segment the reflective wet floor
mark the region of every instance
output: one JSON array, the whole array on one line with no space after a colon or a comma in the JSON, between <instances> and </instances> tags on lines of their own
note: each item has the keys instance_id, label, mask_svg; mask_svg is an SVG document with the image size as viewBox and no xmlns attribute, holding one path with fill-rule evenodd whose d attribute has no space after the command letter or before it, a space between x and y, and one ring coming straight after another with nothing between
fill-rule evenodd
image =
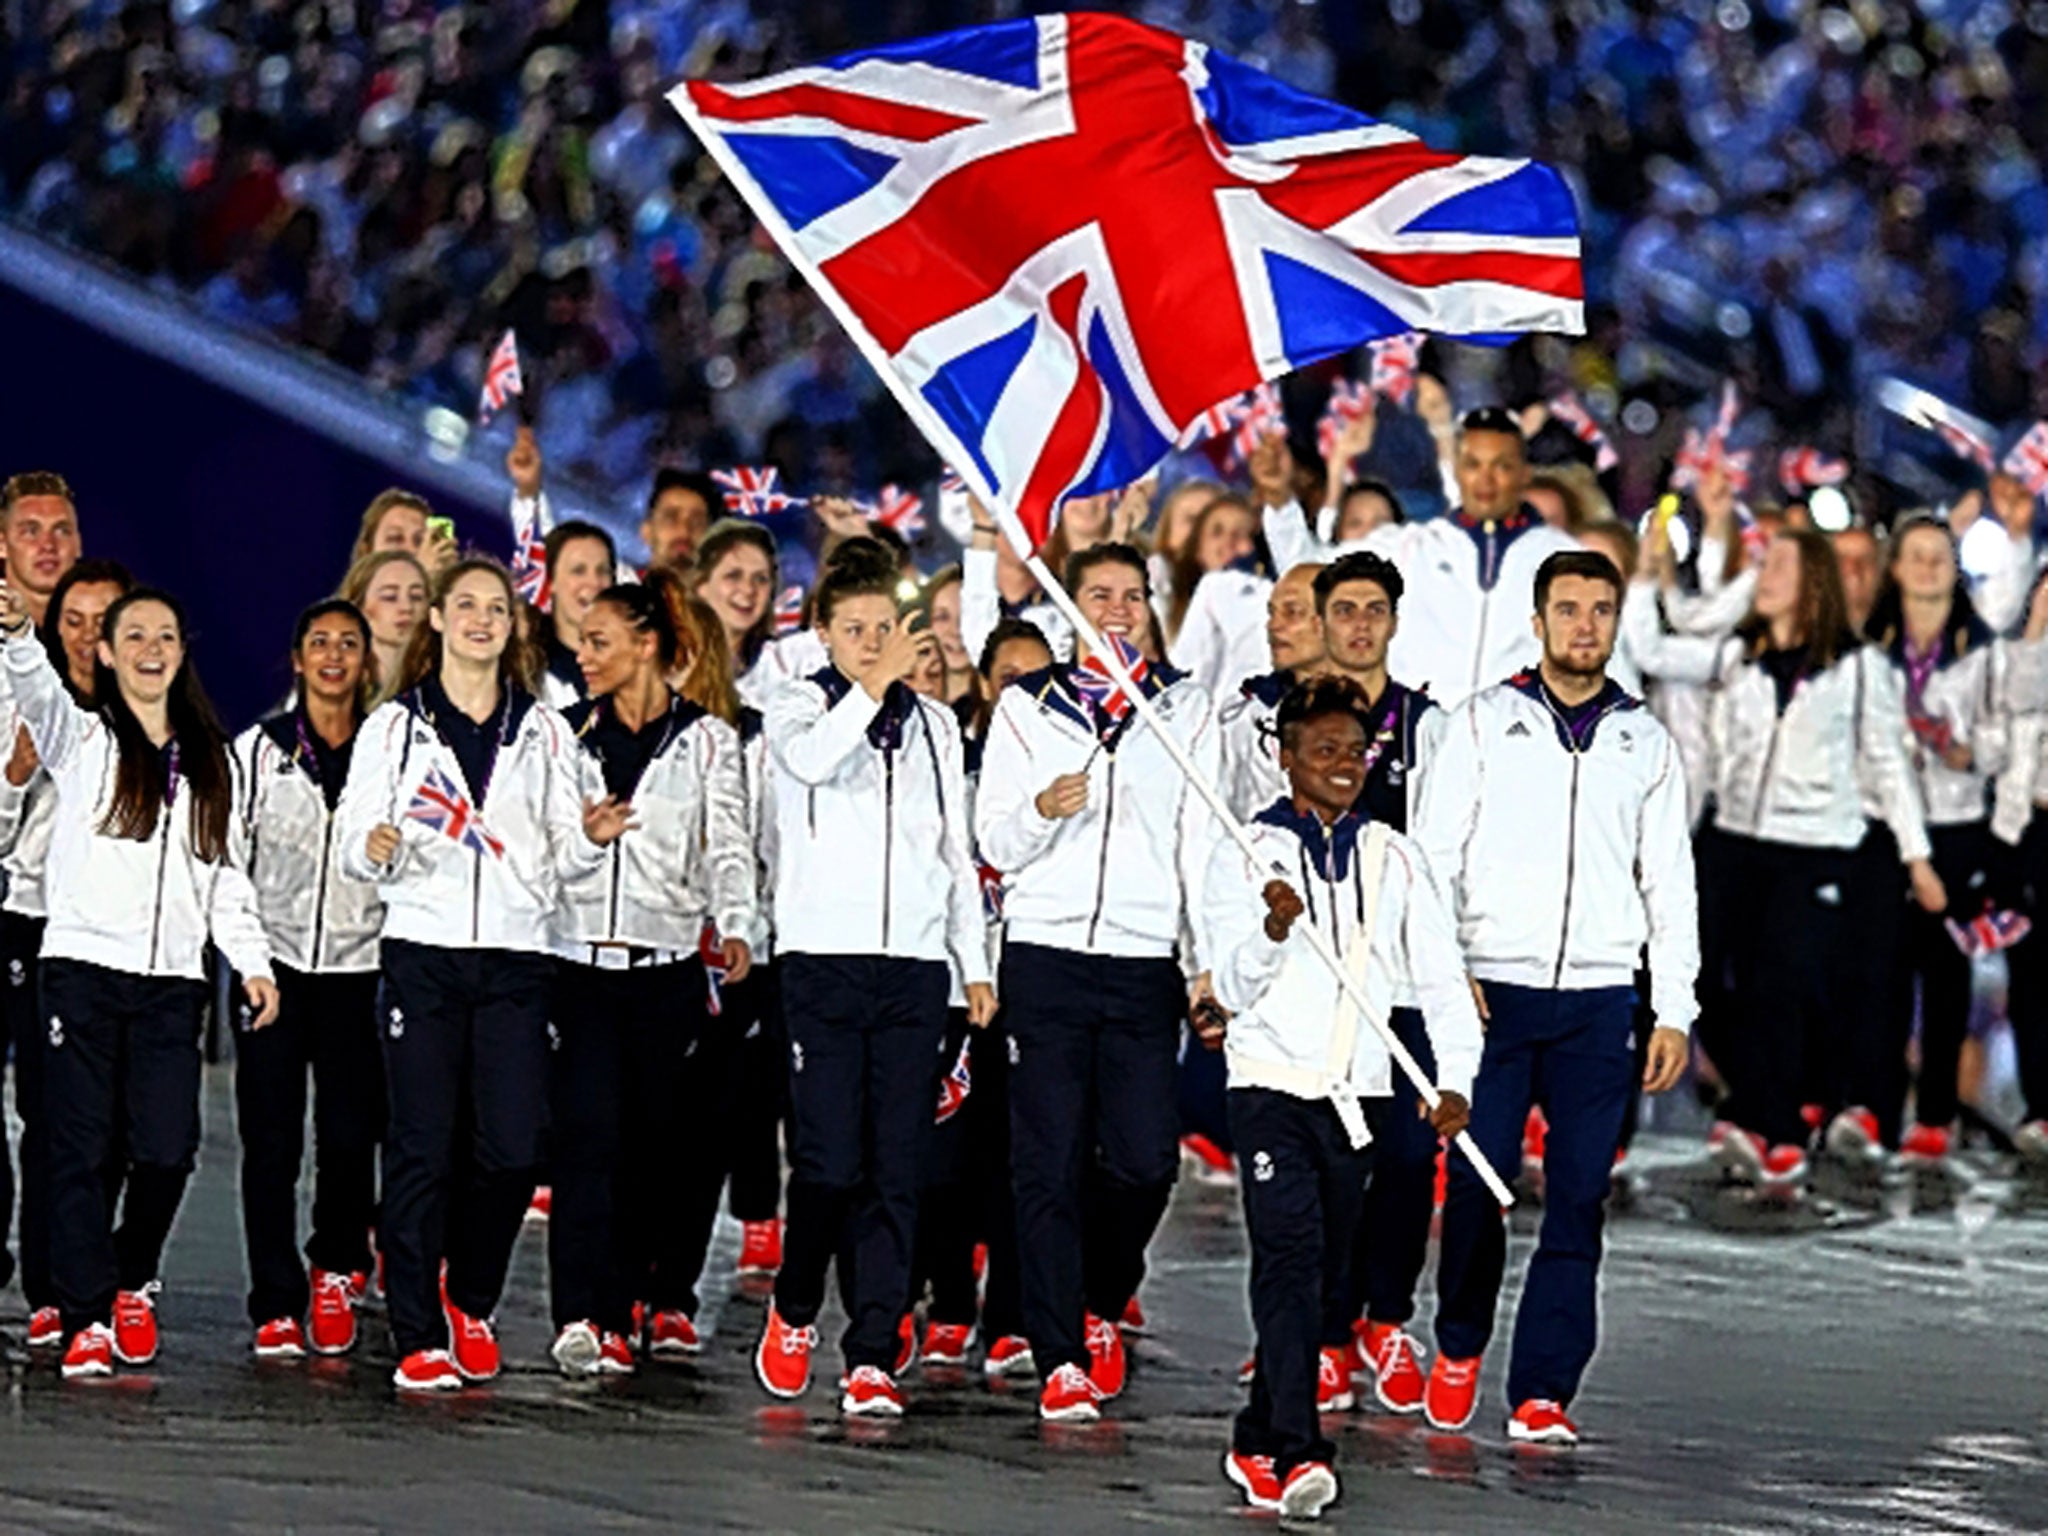
<instances>
[{"instance_id":1,"label":"reflective wet floor","mask_svg":"<svg viewBox=\"0 0 2048 1536\"><path fill-rule=\"evenodd\" d=\"M1182 1183L1142 1294L1151 1324L1112 1422L1056 1431L1036 1421L1030 1392L991 1390L977 1372L912 1376L910 1417L883 1427L843 1424L823 1383L799 1406L769 1406L748 1367L764 1296L713 1283L706 1353L692 1364L586 1386L563 1383L548 1364L542 1228L528 1227L500 1317L509 1371L494 1387L427 1401L394 1402L380 1321L356 1359L262 1367L248 1355L227 1078L210 1076L206 1154L166 1260L163 1358L152 1372L72 1386L22 1357L19 1293L0 1295L9 1387L0 1421L0 1531L512 1532L681 1530L1015 1532L1234 1528L1250 1520L1216 1471L1249 1338L1236 1192ZM1653 1137L1640 1146L1610 1227L1602 1350L1575 1411L1588 1440L1574 1452L1510 1450L1499 1429L1503 1340L1496 1346L1474 1435L1439 1436L1417 1422L1354 1413L1335 1428L1345 1495L1324 1521L1335 1528L1408 1532L1950 1532L1984 1536L2048 1529L2048 1185L2016 1175L2009 1159L1974 1153L1939 1171L1822 1169L1814 1201L1790 1211L1722 1187L1688 1138ZM722 1233L713 1274L730 1274L737 1229ZM1516 1257L1525 1256L1537 1210L1519 1213Z\"/></svg>"}]
</instances>

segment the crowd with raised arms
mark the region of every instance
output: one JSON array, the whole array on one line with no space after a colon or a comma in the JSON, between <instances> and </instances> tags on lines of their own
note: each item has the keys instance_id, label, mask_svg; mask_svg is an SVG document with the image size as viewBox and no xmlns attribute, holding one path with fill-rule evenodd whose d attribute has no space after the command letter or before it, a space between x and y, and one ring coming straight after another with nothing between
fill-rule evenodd
<instances>
[{"instance_id":1,"label":"crowd with raised arms","mask_svg":"<svg viewBox=\"0 0 2048 1536\"><path fill-rule=\"evenodd\" d=\"M1318 474L1276 433L1252 445L1244 488L1198 479L1068 502L1046 556L1071 612L973 504L960 562L923 575L900 536L823 497L816 580L788 612L784 545L695 473L656 477L636 571L598 523L553 519L530 432L507 455L515 525L545 531L522 572L460 549L423 499L395 490L372 503L334 595L308 605L290 635L291 697L234 738L206 700L181 604L82 547L80 506L56 473L7 480L0 618L4 1001L21 1121L18 1253L33 1346L73 1380L158 1360L161 1261L198 1148L208 977L227 975L252 1351L268 1360L354 1353L381 1294L402 1394L477 1388L502 1370L496 1315L521 1225L545 1189L553 1360L568 1378L624 1374L698 1353L720 1205L741 1224L740 1271L774 1278L752 1368L776 1399L808 1393L835 1268L845 1415L900 1416L915 1361L1036 1380L1045 1420L1092 1421L1128 1389L1147 1255L1183 1161L1242 1190L1255 1346L1223 1470L1252 1506L1312 1516L1338 1496L1325 1414L1362 1406L1462 1431L1473 1419L1509 1246L1493 1172L1539 1171L1544 1210L1503 1380L1510 1439L1573 1444L1571 1404L1594 1352L1604 1208L1642 1097L1691 1081L1715 1107L1711 1154L1762 1201L1799 1202L1816 1158L1941 1160L1973 1123L1972 955L2008 947L2026 1117L2010 1135L2021 1157L2048 1158L2047 969L2028 919L2047 894L2046 586L2032 583L2031 494L1995 469L1968 505L1822 533L1800 507L1745 507L1725 459L1634 523L1607 516L1596 480L1531 466L1526 416L1482 407L1442 438L1450 514L1412 518L1384 485L1346 483L1356 426ZM1957 545L1979 505L2010 546L1973 576ZM1440 1206L1432 1351L1413 1323Z\"/></svg>"}]
</instances>

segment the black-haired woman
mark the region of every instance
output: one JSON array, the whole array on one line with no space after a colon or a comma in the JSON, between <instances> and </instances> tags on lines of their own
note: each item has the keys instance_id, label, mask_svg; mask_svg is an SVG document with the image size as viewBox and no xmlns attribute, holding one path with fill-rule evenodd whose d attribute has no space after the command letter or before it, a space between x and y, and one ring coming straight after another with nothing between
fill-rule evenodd
<instances>
[{"instance_id":1,"label":"black-haired woman","mask_svg":"<svg viewBox=\"0 0 2048 1536\"><path fill-rule=\"evenodd\" d=\"M36 979L46 912L43 880L55 810L55 789L25 728L13 724L7 737L12 749L0 778L0 864L5 873L5 899L0 904L0 962L6 981L0 988L0 1013L13 1048L16 1077L15 1107L21 1120L20 1267L22 1290L31 1312L26 1340L31 1349L54 1349L66 1342L50 1272L47 1130L42 1115L45 1032L37 1001ZM102 620L108 607L135 584L125 567L108 559L81 559L65 572L51 593L40 636L72 699L83 708L92 708ZM118 1155L108 1158L108 1201L118 1204L124 1162Z\"/></svg>"},{"instance_id":2,"label":"black-haired woman","mask_svg":"<svg viewBox=\"0 0 2048 1536\"><path fill-rule=\"evenodd\" d=\"M38 983L45 1036L43 1114L48 1128L51 1271L67 1343L65 1377L100 1376L156 1358L158 1264L198 1150L205 945L211 940L242 975L255 1029L273 1021L279 1001L249 882L227 859L235 787L228 743L188 656L185 616L174 598L150 589L132 589L105 610L91 714L74 702L32 629L20 594L0 585L6 680L56 794L44 893L48 911ZM126 1178L118 1229L107 1201L110 1162L125 1158Z\"/></svg>"},{"instance_id":3,"label":"black-haired woman","mask_svg":"<svg viewBox=\"0 0 2048 1536\"><path fill-rule=\"evenodd\" d=\"M375 1009L382 910L374 884L344 872L337 836L337 810L374 682L370 627L359 609L337 597L310 606L297 619L290 651L296 692L289 707L249 728L235 743L240 793L230 842L235 862L249 877L276 967L280 1017L269 1029L242 1031L236 1043L235 1085L244 1237L250 1280L248 1306L255 1356L268 1360L344 1354L354 1347L372 1265L370 1234L376 1220L376 1159L385 1117L385 1094ZM312 1080L315 1145L312 1225L302 1259L296 1237L309 1072Z\"/></svg>"},{"instance_id":4,"label":"black-haired woman","mask_svg":"<svg viewBox=\"0 0 2048 1536\"><path fill-rule=\"evenodd\" d=\"M695 1284L701 1258L674 1196L677 1171L689 1162L694 1119L716 1106L685 1101L708 1011L700 942L707 919L724 936L719 959L728 978L745 978L754 913L754 871L737 732L668 684L688 661L670 602L683 600L678 575L657 567L642 585L612 586L583 615L578 658L590 698L568 710L566 720L612 798L631 807L633 824L609 847L604 865L568 880L551 928L558 964L552 1013L556 1037L551 1084L554 1199L549 1236L555 1362L569 1377L632 1371L636 1309L646 1324L650 1347L685 1337L694 1345Z\"/></svg>"},{"instance_id":5,"label":"black-haired woman","mask_svg":"<svg viewBox=\"0 0 2048 1536\"><path fill-rule=\"evenodd\" d=\"M756 1356L756 1373L771 1395L794 1398L807 1390L827 1267L838 1254L851 1323L842 1343L848 1377L840 1406L848 1415L899 1415L905 1406L895 1375L901 1321L908 1308L920 1175L937 1100L951 960L962 976L972 1023L984 1026L995 1013L978 880L971 859L959 732L950 710L903 685L931 638L898 618L896 561L885 549L850 539L835 555L817 594L817 619L831 663L807 681L785 687L770 700L767 729L778 831L775 918L789 1044L793 1142L785 1259Z\"/></svg>"},{"instance_id":6,"label":"black-haired woman","mask_svg":"<svg viewBox=\"0 0 2048 1536\"><path fill-rule=\"evenodd\" d=\"M392 1330L401 1359L393 1381L401 1392L448 1390L496 1376L502 1362L491 1318L541 1161L548 1081L549 920L565 881L599 865L629 818L615 800L586 797L585 761L560 716L535 698L531 650L517 639L512 579L497 562L471 557L445 571L407 658L401 693L374 713L360 732L339 810L337 840L345 873L377 883L384 906L377 1005L389 1100L379 1234ZM445 1257L445 1302L436 1284Z\"/></svg>"}]
</instances>

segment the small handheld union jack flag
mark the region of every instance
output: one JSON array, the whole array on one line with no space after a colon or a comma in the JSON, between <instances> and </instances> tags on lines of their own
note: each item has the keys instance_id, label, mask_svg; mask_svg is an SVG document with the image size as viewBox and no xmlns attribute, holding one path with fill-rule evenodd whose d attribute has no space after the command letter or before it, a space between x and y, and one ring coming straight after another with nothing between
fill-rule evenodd
<instances>
[{"instance_id":1,"label":"small handheld union jack flag","mask_svg":"<svg viewBox=\"0 0 2048 1536\"><path fill-rule=\"evenodd\" d=\"M794 633L802 627L805 592L801 585L791 585L782 589L776 600L774 612L774 629L778 637Z\"/></svg>"},{"instance_id":2,"label":"small handheld union jack flag","mask_svg":"<svg viewBox=\"0 0 2048 1536\"><path fill-rule=\"evenodd\" d=\"M1992 470L1995 460L1995 448L1989 438L1956 421L1933 417L1931 424L1946 446L1959 457L1974 465L1988 474Z\"/></svg>"},{"instance_id":3,"label":"small handheld union jack flag","mask_svg":"<svg viewBox=\"0 0 2048 1536\"><path fill-rule=\"evenodd\" d=\"M2031 933L2031 920L2026 915L2012 911L1987 909L1965 926L1952 918L1945 921L1946 930L1963 954L1973 959L2011 947Z\"/></svg>"},{"instance_id":4,"label":"small handheld union jack flag","mask_svg":"<svg viewBox=\"0 0 2048 1536\"><path fill-rule=\"evenodd\" d=\"M524 394L515 333L508 329L490 356L483 378L478 411L479 421L488 420L491 415L505 407L511 399Z\"/></svg>"},{"instance_id":5,"label":"small handheld union jack flag","mask_svg":"<svg viewBox=\"0 0 2048 1536\"><path fill-rule=\"evenodd\" d=\"M959 1053L953 1065L940 1083L935 1123L943 1125L956 1115L971 1093L972 1084L969 1040L963 1039Z\"/></svg>"},{"instance_id":6,"label":"small handheld union jack flag","mask_svg":"<svg viewBox=\"0 0 2048 1536\"><path fill-rule=\"evenodd\" d=\"M1075 688L1099 716L1111 722L1120 722L1133 706L1128 694L1112 674L1099 653L1092 653L1074 671L1072 677ZM1107 645L1115 650L1134 686L1142 687L1149 675L1149 664L1137 647L1122 636L1111 634L1103 637Z\"/></svg>"},{"instance_id":7,"label":"small handheld union jack flag","mask_svg":"<svg viewBox=\"0 0 2048 1536\"><path fill-rule=\"evenodd\" d=\"M1596 473L1604 473L1618 465L1620 457L1601 425L1574 391L1567 390L1551 399L1548 403L1549 414L1570 428L1579 441L1594 449Z\"/></svg>"},{"instance_id":8,"label":"small handheld union jack flag","mask_svg":"<svg viewBox=\"0 0 2048 1536\"><path fill-rule=\"evenodd\" d=\"M1261 383L1242 397L1234 432L1230 440L1232 464L1248 465L1254 451L1269 435L1286 430L1285 414L1277 389L1271 383Z\"/></svg>"},{"instance_id":9,"label":"small handheld union jack flag","mask_svg":"<svg viewBox=\"0 0 2048 1536\"><path fill-rule=\"evenodd\" d=\"M1783 489L1794 494L1817 487L1839 485L1848 478L1849 468L1846 460L1825 454L1809 446L1800 446L1782 451L1778 463L1778 478Z\"/></svg>"},{"instance_id":10,"label":"small handheld union jack flag","mask_svg":"<svg viewBox=\"0 0 2048 1536\"><path fill-rule=\"evenodd\" d=\"M1004 878L1001 872L985 861L977 863L978 878L986 918L993 922L1002 920L1004 901Z\"/></svg>"},{"instance_id":11,"label":"small handheld union jack flag","mask_svg":"<svg viewBox=\"0 0 2048 1536\"><path fill-rule=\"evenodd\" d=\"M923 498L903 487L892 483L883 486L872 501L855 502L857 509L866 517L891 529L906 539L914 538L926 529Z\"/></svg>"},{"instance_id":12,"label":"small handheld union jack flag","mask_svg":"<svg viewBox=\"0 0 2048 1536\"><path fill-rule=\"evenodd\" d=\"M551 608L551 593L548 572L545 536L540 524L539 499L514 498L513 507L514 524L511 572L518 597L545 612Z\"/></svg>"},{"instance_id":13,"label":"small handheld union jack flag","mask_svg":"<svg viewBox=\"0 0 2048 1536\"><path fill-rule=\"evenodd\" d=\"M705 971L707 990L707 1010L710 1016L717 1017L722 1014L722 987L728 975L720 939L714 924L707 921L702 929L700 939L700 956Z\"/></svg>"},{"instance_id":14,"label":"small handheld union jack flag","mask_svg":"<svg viewBox=\"0 0 2048 1536\"><path fill-rule=\"evenodd\" d=\"M1339 379L1333 387L1323 414L1318 423L1318 451L1326 460L1335 452L1340 433L1351 424L1373 414L1376 398L1371 386L1348 379Z\"/></svg>"},{"instance_id":15,"label":"small handheld union jack flag","mask_svg":"<svg viewBox=\"0 0 2048 1536\"><path fill-rule=\"evenodd\" d=\"M2048 493L2048 421L2038 421L2012 447L2001 462L2003 472L2019 480L2037 497Z\"/></svg>"},{"instance_id":16,"label":"small handheld union jack flag","mask_svg":"<svg viewBox=\"0 0 2048 1536\"><path fill-rule=\"evenodd\" d=\"M1410 331L1367 342L1370 364L1368 388L1399 406L1407 405L1414 394L1424 338L1421 333Z\"/></svg>"},{"instance_id":17,"label":"small handheld union jack flag","mask_svg":"<svg viewBox=\"0 0 2048 1536\"><path fill-rule=\"evenodd\" d=\"M723 489L726 510L734 515L749 518L760 518L806 505L804 499L791 496L780 489L778 469L771 467L742 467L711 471L711 479Z\"/></svg>"},{"instance_id":18,"label":"small handheld union jack flag","mask_svg":"<svg viewBox=\"0 0 2048 1536\"><path fill-rule=\"evenodd\" d=\"M404 814L406 819L427 826L466 848L496 858L503 858L504 844L486 829L480 816L464 792L439 767L430 767L421 785L415 792Z\"/></svg>"},{"instance_id":19,"label":"small handheld union jack flag","mask_svg":"<svg viewBox=\"0 0 2048 1536\"><path fill-rule=\"evenodd\" d=\"M1726 474L1735 493L1739 495L1749 489L1751 450L1730 451L1727 441L1739 414L1739 399L1733 381L1724 381L1722 396L1713 426L1703 435L1697 428L1687 427L1668 485L1674 490L1693 490L1710 469L1718 468Z\"/></svg>"}]
</instances>

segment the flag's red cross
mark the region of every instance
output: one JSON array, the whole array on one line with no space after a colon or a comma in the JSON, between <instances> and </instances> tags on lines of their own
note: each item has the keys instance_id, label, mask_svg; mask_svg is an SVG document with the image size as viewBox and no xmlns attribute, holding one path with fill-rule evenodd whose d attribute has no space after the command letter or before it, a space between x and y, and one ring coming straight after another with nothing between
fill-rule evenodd
<instances>
[{"instance_id":1,"label":"flag's red cross","mask_svg":"<svg viewBox=\"0 0 2048 1536\"><path fill-rule=\"evenodd\" d=\"M1200 116L1182 72L1187 60L1181 40L1106 17L1072 13L1066 19L1066 62L1073 131L975 158L930 182L909 212L820 265L892 356L925 329L1002 291L1027 259L1078 228L1098 227L1150 382L1170 419L1188 422L1260 368L1238 305L1232 255L1215 198L1220 191L1251 192L1309 229L1326 229L1414 176L1464 160L1409 139L1361 150L1303 157L1281 180L1254 183L1228 168L1225 149ZM708 117L734 123L800 114L906 141L926 142L974 124L950 114L806 83L741 98L701 82L691 92ZM1081 368L1015 506L1031 526L1081 474L1100 427L1103 391L1077 332L1087 276L1076 273L1047 295L1053 323L1072 340ZM1474 275L1471 254L1420 250L1355 254L1404 286L1427 288ZM1572 257L1488 252L1484 267L1494 279L1578 298L1581 278ZM972 243L944 237L963 228L977 231Z\"/></svg>"}]
</instances>

